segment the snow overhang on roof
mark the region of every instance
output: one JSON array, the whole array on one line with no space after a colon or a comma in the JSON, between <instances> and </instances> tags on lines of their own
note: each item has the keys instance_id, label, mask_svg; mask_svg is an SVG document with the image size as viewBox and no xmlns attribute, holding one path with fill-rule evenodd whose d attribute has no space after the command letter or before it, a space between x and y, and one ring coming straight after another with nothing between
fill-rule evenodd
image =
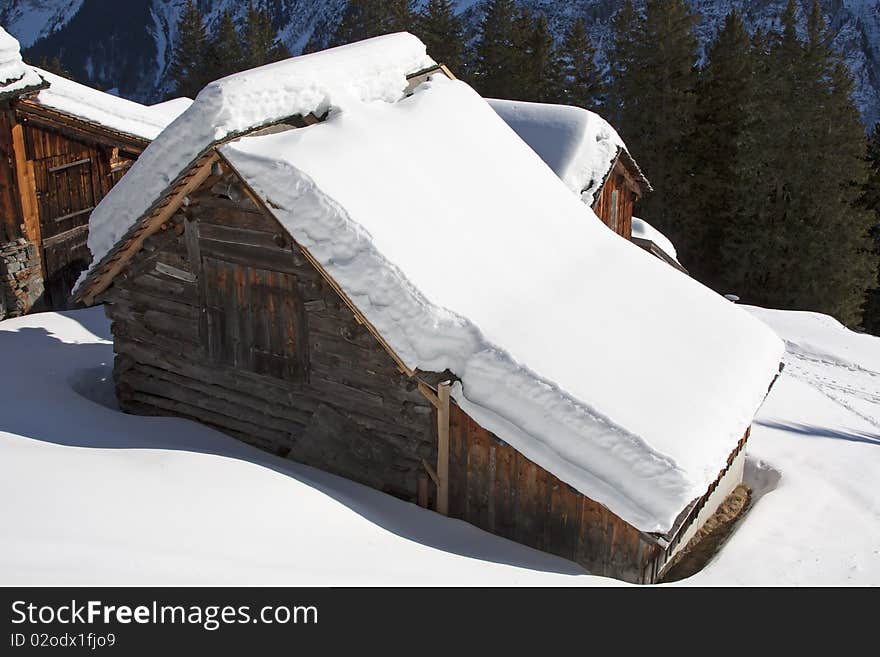
<instances>
[{"instance_id":1,"label":"snow overhang on roof","mask_svg":"<svg viewBox=\"0 0 880 657\"><path fill-rule=\"evenodd\" d=\"M97 263L81 288L88 290L114 267L114 249L144 233L138 223L172 188L186 189L219 151L255 195L350 300L409 371L452 371L459 379L452 392L457 403L477 421L539 465L643 531L666 533L689 503L703 495L743 436L777 371L783 344L766 326L726 300L612 234L599 222L583 221L584 205L468 85L437 75L407 94L407 75L431 65L419 40L401 33L271 65L209 85L177 122L163 132L92 214L90 242ZM325 121L300 129L248 133L294 115L326 115Z\"/></svg>"},{"instance_id":2,"label":"snow overhang on roof","mask_svg":"<svg viewBox=\"0 0 880 657\"><path fill-rule=\"evenodd\" d=\"M40 91L30 102L70 117L146 142L152 141L169 124L191 105L192 101L181 97L155 106L147 106L86 86L36 67L31 67L48 83L48 87Z\"/></svg>"},{"instance_id":3,"label":"snow overhang on roof","mask_svg":"<svg viewBox=\"0 0 880 657\"><path fill-rule=\"evenodd\" d=\"M527 143L573 192L579 195L587 205L593 206L595 198L618 159L622 160L644 192L651 191L650 184L613 127L596 113L574 106L490 99L489 104L520 138Z\"/></svg>"},{"instance_id":4,"label":"snow overhang on roof","mask_svg":"<svg viewBox=\"0 0 880 657\"><path fill-rule=\"evenodd\" d=\"M46 86L46 84L32 67L25 64L21 58L19 42L0 26L0 100L18 96L36 91Z\"/></svg>"}]
</instances>

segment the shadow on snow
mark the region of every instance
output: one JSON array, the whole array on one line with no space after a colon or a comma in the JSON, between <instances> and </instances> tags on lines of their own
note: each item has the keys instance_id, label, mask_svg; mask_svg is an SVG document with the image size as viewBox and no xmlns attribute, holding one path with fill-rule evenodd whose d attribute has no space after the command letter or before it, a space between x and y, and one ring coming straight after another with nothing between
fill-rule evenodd
<instances>
[{"instance_id":1,"label":"shadow on snow","mask_svg":"<svg viewBox=\"0 0 880 657\"><path fill-rule=\"evenodd\" d=\"M341 503L368 520L401 537L465 557L558 574L582 575L586 572L577 564L486 533L462 521L447 519L354 482L253 448L216 430L182 418L132 416L116 410L112 379L113 350L110 344L63 342L44 328L26 327L0 332L0 352L5 362L0 374L0 386L4 391L3 403L10 406L0 414L0 430L36 440L74 447L110 449L160 449L186 451L236 459L270 469L306 484ZM64 314L95 335L110 341L109 323L99 310L89 309Z\"/></svg>"}]
</instances>

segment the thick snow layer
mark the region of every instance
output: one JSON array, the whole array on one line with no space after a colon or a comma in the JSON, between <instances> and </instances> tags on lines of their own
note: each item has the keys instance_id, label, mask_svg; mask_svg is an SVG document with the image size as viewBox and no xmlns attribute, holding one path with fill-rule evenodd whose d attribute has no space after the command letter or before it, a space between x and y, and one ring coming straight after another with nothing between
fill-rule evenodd
<instances>
[{"instance_id":1,"label":"thick snow layer","mask_svg":"<svg viewBox=\"0 0 880 657\"><path fill-rule=\"evenodd\" d=\"M573 106L490 99L489 104L502 118L541 158L573 192L582 197L583 201L591 206L596 201L594 197L614 163L621 148L626 148L616 131L600 116L588 110Z\"/></svg>"},{"instance_id":2,"label":"thick snow layer","mask_svg":"<svg viewBox=\"0 0 880 657\"><path fill-rule=\"evenodd\" d=\"M19 42L0 26L0 94L7 94L21 91L41 85L42 81L36 71L24 63L21 57Z\"/></svg>"},{"instance_id":3,"label":"thick snow layer","mask_svg":"<svg viewBox=\"0 0 880 657\"><path fill-rule=\"evenodd\" d=\"M186 420L125 415L113 409L112 348L109 324L100 307L64 313L43 313L0 322L0 390L0 526L14 530L0 532L0 584L5 585L485 585L614 585L616 580L588 576L575 564L531 550L346 480L256 450L207 427ZM747 448L746 478L756 500L731 537L704 571L676 585L880 585L880 488L875 484L880 466L880 369L875 366L880 339L855 335L829 321L819 332L810 314L750 309L775 327L790 346L809 334L816 353L786 354L787 367L758 416ZM860 367L846 367L824 355L843 353Z\"/></svg>"},{"instance_id":4,"label":"thick snow layer","mask_svg":"<svg viewBox=\"0 0 880 657\"><path fill-rule=\"evenodd\" d=\"M480 422L531 459L644 531L668 531L679 513L715 479L761 403L778 366L783 344L766 326L721 297L610 232L598 221L584 221L585 207L469 86L438 77L402 101L351 103L315 127L241 139L224 146L222 152L292 233L321 263L410 368L454 372L463 382L452 391L457 401Z\"/></svg>"},{"instance_id":5,"label":"thick snow layer","mask_svg":"<svg viewBox=\"0 0 880 657\"><path fill-rule=\"evenodd\" d=\"M147 108L165 120L165 125L169 124L192 105L193 100L185 97L179 97L151 105Z\"/></svg>"},{"instance_id":6,"label":"thick snow layer","mask_svg":"<svg viewBox=\"0 0 880 657\"><path fill-rule=\"evenodd\" d=\"M315 113L319 115L332 108L344 110L348 103L372 100L392 102L402 97L407 85L406 76L435 64L427 55L425 47L417 38L405 32L380 37L271 64L227 77L206 86L199 94L193 105L180 116L172 130L166 130L146 149L127 174L102 201L91 215L88 245L93 255L93 264L97 264L162 193L171 182L205 149L215 142L233 134L299 114Z\"/></svg>"},{"instance_id":7,"label":"thick snow layer","mask_svg":"<svg viewBox=\"0 0 880 657\"><path fill-rule=\"evenodd\" d=\"M677 261L677 252L672 242L665 235L641 218L632 217L632 236L652 241L670 257Z\"/></svg>"},{"instance_id":8,"label":"thick snow layer","mask_svg":"<svg viewBox=\"0 0 880 657\"><path fill-rule=\"evenodd\" d=\"M66 114L92 122L123 133L149 140L153 139L170 123L192 103L187 99L175 99L157 106L149 107L78 83L35 67L32 67L51 85L39 93L36 99L40 104Z\"/></svg>"}]
</instances>

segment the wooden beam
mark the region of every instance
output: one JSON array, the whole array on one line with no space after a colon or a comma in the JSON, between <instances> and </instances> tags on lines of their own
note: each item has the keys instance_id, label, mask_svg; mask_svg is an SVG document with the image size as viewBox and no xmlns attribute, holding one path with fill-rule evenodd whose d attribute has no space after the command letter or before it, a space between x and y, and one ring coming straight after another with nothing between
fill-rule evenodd
<instances>
[{"instance_id":1,"label":"wooden beam","mask_svg":"<svg viewBox=\"0 0 880 657\"><path fill-rule=\"evenodd\" d=\"M88 290L81 295L81 300L87 305L92 305L97 295L107 288L116 276L142 247L147 237L159 231L161 227L178 209L186 196L199 187L211 173L212 166L218 157L215 150L211 150L196 163L186 176L182 177L169 195L155 209L151 215L140 223L129 240L105 265L101 272L91 284Z\"/></svg>"},{"instance_id":2,"label":"wooden beam","mask_svg":"<svg viewBox=\"0 0 880 657\"><path fill-rule=\"evenodd\" d=\"M439 487L439 479L437 474L433 467L423 458L421 461L428 475L435 485Z\"/></svg>"},{"instance_id":3,"label":"wooden beam","mask_svg":"<svg viewBox=\"0 0 880 657\"><path fill-rule=\"evenodd\" d=\"M437 499L437 512L445 516L448 515L449 493L449 461L450 439L450 381L438 384L437 394L440 404L437 411L438 430Z\"/></svg>"},{"instance_id":4,"label":"wooden beam","mask_svg":"<svg viewBox=\"0 0 880 657\"><path fill-rule=\"evenodd\" d=\"M36 190L33 162L27 159L23 130L23 126L17 122L12 128L13 147L15 163L15 168L26 238L36 246L40 260L42 275L45 281L46 275L45 257L43 253L42 234Z\"/></svg>"},{"instance_id":5,"label":"wooden beam","mask_svg":"<svg viewBox=\"0 0 880 657\"><path fill-rule=\"evenodd\" d=\"M435 408L440 409L440 402L439 398L433 391L430 387L420 381L418 384L418 390Z\"/></svg>"}]
</instances>

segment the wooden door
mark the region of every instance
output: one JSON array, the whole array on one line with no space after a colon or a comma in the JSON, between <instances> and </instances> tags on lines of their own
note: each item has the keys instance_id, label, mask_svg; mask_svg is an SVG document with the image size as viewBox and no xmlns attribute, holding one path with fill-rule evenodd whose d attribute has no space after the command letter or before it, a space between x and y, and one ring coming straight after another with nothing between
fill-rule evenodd
<instances>
[{"instance_id":1,"label":"wooden door","mask_svg":"<svg viewBox=\"0 0 880 657\"><path fill-rule=\"evenodd\" d=\"M101 194L97 172L99 160L102 155L98 149L84 146L63 154L51 155L33 160L34 179L41 231L46 280L45 287L52 308L57 310L70 307L72 288L81 273L88 265L92 257L87 246L88 223L91 212L100 200Z\"/></svg>"},{"instance_id":2,"label":"wooden door","mask_svg":"<svg viewBox=\"0 0 880 657\"><path fill-rule=\"evenodd\" d=\"M293 382L303 382L307 376L307 330L296 277L290 274L204 257L202 262L205 279L207 316L205 341L209 362Z\"/></svg>"}]
</instances>

